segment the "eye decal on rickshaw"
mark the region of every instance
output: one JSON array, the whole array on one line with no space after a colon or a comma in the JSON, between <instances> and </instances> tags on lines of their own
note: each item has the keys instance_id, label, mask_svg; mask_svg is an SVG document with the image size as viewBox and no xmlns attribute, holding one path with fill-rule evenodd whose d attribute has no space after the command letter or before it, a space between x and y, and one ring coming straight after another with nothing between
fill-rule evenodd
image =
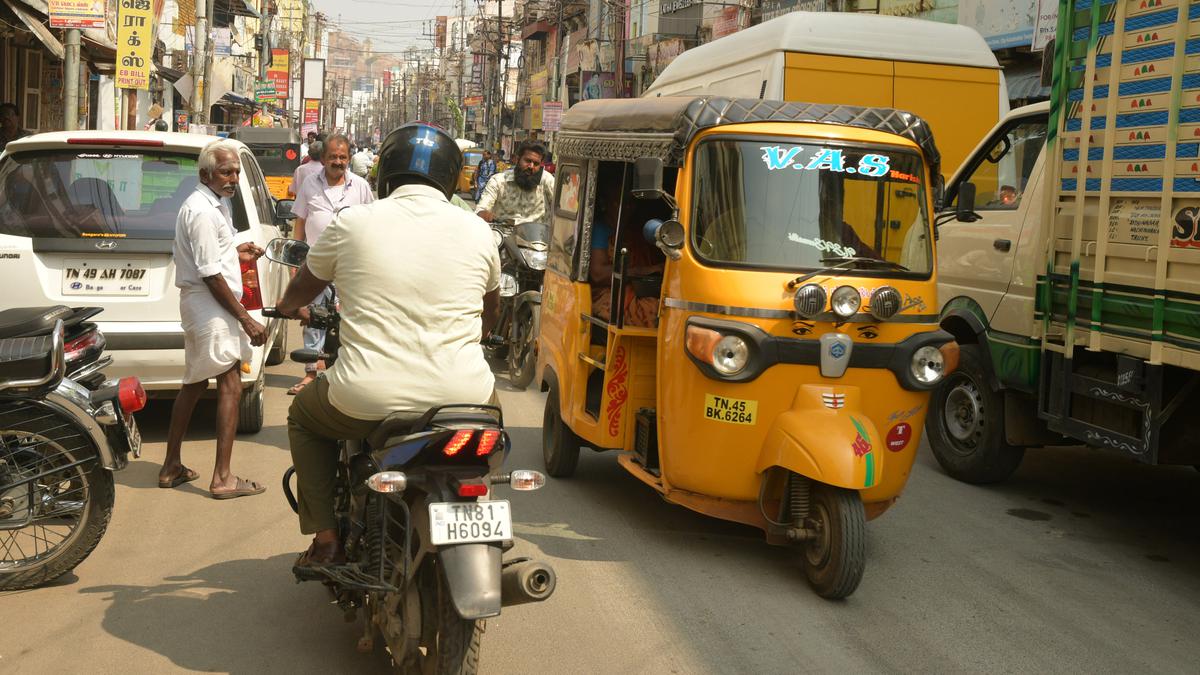
<instances>
[{"instance_id":1,"label":"eye decal on rickshaw","mask_svg":"<svg viewBox=\"0 0 1200 675\"><path fill-rule=\"evenodd\" d=\"M805 336L811 334L815 328L815 324L813 322L803 321L794 321L791 328L792 333L798 336Z\"/></svg>"},{"instance_id":2,"label":"eye decal on rickshaw","mask_svg":"<svg viewBox=\"0 0 1200 675\"><path fill-rule=\"evenodd\" d=\"M876 339L879 335L878 326L873 324L869 324L857 327L858 337L862 339L869 340Z\"/></svg>"}]
</instances>

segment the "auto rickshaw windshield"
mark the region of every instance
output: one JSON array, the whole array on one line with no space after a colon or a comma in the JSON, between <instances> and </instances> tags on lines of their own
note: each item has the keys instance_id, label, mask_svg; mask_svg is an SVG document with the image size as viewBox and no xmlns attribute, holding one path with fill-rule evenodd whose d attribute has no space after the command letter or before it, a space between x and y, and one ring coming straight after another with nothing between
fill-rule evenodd
<instances>
[{"instance_id":1,"label":"auto rickshaw windshield","mask_svg":"<svg viewBox=\"0 0 1200 675\"><path fill-rule=\"evenodd\" d=\"M929 220L925 195L923 161L919 154L892 147L818 142L796 143L781 139L752 140L720 138L703 141L695 149L692 226L692 244L703 261L718 266L767 268L792 271L827 267L831 259L857 257L885 260L906 267L872 270L870 274L929 277L932 267Z\"/></svg>"}]
</instances>

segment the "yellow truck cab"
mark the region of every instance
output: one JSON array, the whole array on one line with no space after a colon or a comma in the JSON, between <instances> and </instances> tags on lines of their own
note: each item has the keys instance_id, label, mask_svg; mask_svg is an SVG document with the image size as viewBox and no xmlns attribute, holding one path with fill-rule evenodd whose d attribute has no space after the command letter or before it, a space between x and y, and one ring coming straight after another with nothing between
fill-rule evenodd
<instances>
[{"instance_id":1,"label":"yellow truck cab","mask_svg":"<svg viewBox=\"0 0 1200 675\"><path fill-rule=\"evenodd\" d=\"M982 136L1009 111L1007 89L1000 66L984 39L971 27L897 17L840 13L794 12L686 51L672 61L643 95L648 96L714 95L761 99L893 108L913 112L930 124L942 156L942 165L948 174L956 170Z\"/></svg>"},{"instance_id":2,"label":"yellow truck cab","mask_svg":"<svg viewBox=\"0 0 1200 675\"><path fill-rule=\"evenodd\" d=\"M1189 411L1200 402L1200 323L1200 154L1195 57L1186 55L1185 45L1198 38L1199 26L1180 18L1180 2L1148 3L1117 0L1065 14L1059 26L1052 101L1015 110L986 136L946 187L946 211L938 217L938 293L942 326L962 345L959 369L940 384L931 401L926 431L934 455L951 476L971 483L1002 481L1017 468L1027 447L1083 444L1122 453L1150 464L1200 465L1200 452Z\"/></svg>"}]
</instances>

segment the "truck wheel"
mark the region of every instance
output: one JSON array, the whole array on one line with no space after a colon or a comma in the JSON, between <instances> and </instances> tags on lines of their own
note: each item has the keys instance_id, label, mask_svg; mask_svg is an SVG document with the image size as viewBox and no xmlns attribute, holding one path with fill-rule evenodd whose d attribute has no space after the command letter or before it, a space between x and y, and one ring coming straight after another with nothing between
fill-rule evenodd
<instances>
[{"instance_id":1,"label":"truck wheel","mask_svg":"<svg viewBox=\"0 0 1200 675\"><path fill-rule=\"evenodd\" d=\"M287 351L288 338L287 334L288 330L286 322L281 322L281 326L278 333L277 337L267 355L265 362L267 366L274 366L283 363L286 357Z\"/></svg>"},{"instance_id":2,"label":"truck wheel","mask_svg":"<svg viewBox=\"0 0 1200 675\"><path fill-rule=\"evenodd\" d=\"M976 484L994 483L1008 478L1018 467L1023 457L1024 448L1012 446L1006 443L1002 394L991 389L988 383L987 371L978 345L970 344L960 346L959 367L933 391L926 423L926 431L933 454L946 473L960 481Z\"/></svg>"},{"instance_id":3,"label":"truck wheel","mask_svg":"<svg viewBox=\"0 0 1200 675\"><path fill-rule=\"evenodd\" d=\"M804 544L802 559L806 576L815 592L825 599L842 599L852 594L860 583L865 570L865 512L859 494L855 491L814 483L811 495L810 516L808 520L817 531L817 537Z\"/></svg>"},{"instance_id":4,"label":"truck wheel","mask_svg":"<svg viewBox=\"0 0 1200 675\"><path fill-rule=\"evenodd\" d=\"M250 434L259 432L264 426L264 409L265 367L260 373L258 379L251 387L243 389L239 401L239 412L237 432L243 434Z\"/></svg>"},{"instance_id":5,"label":"truck wheel","mask_svg":"<svg viewBox=\"0 0 1200 675\"><path fill-rule=\"evenodd\" d=\"M545 468L548 475L557 478L566 478L572 476L578 463L581 442L577 435L562 420L560 412L557 384L551 384L547 394L543 425L543 455Z\"/></svg>"}]
</instances>

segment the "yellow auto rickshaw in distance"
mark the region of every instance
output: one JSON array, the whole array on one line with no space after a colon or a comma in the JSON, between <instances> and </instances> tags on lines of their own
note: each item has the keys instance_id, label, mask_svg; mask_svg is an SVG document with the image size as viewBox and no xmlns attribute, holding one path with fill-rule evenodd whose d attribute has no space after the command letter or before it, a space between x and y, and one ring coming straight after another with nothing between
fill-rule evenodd
<instances>
[{"instance_id":1,"label":"yellow auto rickshaw in distance","mask_svg":"<svg viewBox=\"0 0 1200 675\"><path fill-rule=\"evenodd\" d=\"M865 566L865 521L883 513L900 495L913 465L930 391L957 361L957 345L938 326L931 212L941 185L936 147L926 123L910 113L886 109L705 97L587 100L567 111L555 144L559 159L551 241L545 278L536 377L547 394L543 435L544 460L549 475L564 479L576 470L581 445L618 452L620 465L669 501L708 515L760 527L772 544L795 546L812 587L824 598L844 598L857 588Z\"/></svg>"}]
</instances>

